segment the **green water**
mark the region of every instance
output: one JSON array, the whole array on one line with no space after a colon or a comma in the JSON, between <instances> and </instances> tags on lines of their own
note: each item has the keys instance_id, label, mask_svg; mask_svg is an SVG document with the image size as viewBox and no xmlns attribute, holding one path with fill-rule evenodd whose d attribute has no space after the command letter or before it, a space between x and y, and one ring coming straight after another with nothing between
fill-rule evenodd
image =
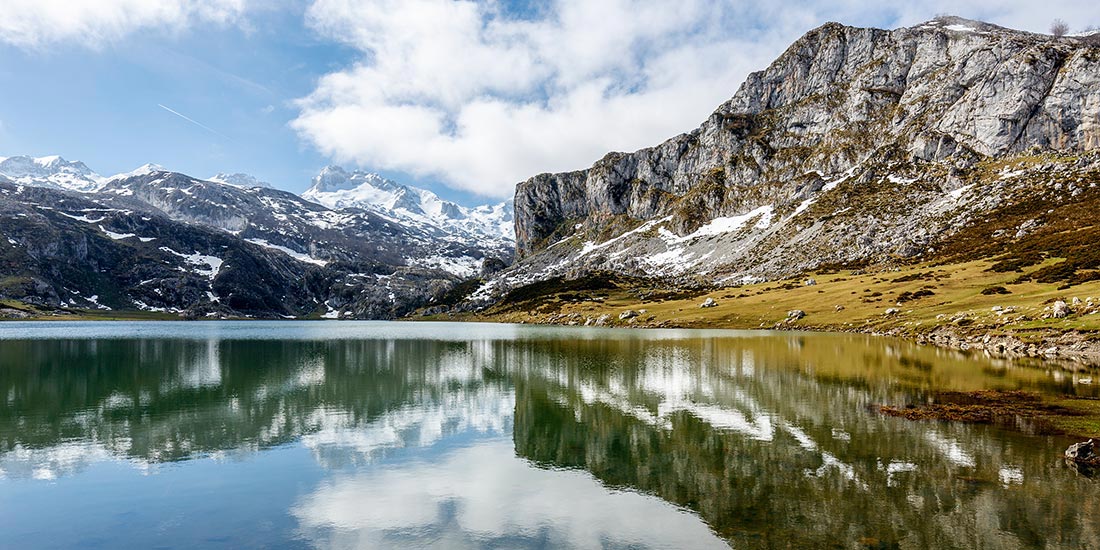
<instances>
[{"instance_id":1,"label":"green water","mask_svg":"<svg viewBox=\"0 0 1100 550\"><path fill-rule=\"evenodd\" d=\"M1053 394L1095 395L1094 388L1059 370L1030 368L864 336L710 331L635 331L472 324L261 322L253 323L0 323L0 548L1068 548L1100 548L1100 485L1058 460L1068 440L983 426L909 422L872 413L874 404L913 402L936 390L1023 389Z\"/></svg>"}]
</instances>

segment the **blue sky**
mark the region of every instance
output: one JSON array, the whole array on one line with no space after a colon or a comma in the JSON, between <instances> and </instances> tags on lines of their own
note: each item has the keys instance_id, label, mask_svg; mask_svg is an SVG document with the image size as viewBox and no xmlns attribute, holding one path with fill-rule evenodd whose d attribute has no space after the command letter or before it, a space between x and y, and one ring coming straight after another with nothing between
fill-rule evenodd
<instances>
[{"instance_id":1,"label":"blue sky","mask_svg":"<svg viewBox=\"0 0 1100 550\"><path fill-rule=\"evenodd\" d=\"M85 4L61 0L7 0L0 34L0 156L59 154L109 176L151 161L201 178L219 172L247 172L289 191L302 191L319 168L331 163L374 170L402 182L421 185L467 205L510 195L513 184L539 172L583 168L610 150L634 150L691 129L734 92L747 73L764 67L802 33L829 20L881 28L913 24L947 12L1042 33L1057 16L1079 29L1100 23L1093 2L1062 0L1047 2L981 0L961 5L943 0L890 4L860 0L761 3L732 0L557 0L550 2L419 0L102 0Z\"/></svg>"}]
</instances>

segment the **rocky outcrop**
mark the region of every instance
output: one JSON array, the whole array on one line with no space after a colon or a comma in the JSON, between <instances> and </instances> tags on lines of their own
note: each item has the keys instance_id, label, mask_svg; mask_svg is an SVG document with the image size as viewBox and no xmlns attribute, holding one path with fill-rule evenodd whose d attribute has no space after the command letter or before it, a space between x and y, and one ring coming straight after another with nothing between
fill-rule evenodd
<instances>
[{"instance_id":1,"label":"rocky outcrop","mask_svg":"<svg viewBox=\"0 0 1100 550\"><path fill-rule=\"evenodd\" d=\"M585 171L538 175L518 185L515 198L517 254L525 260L499 280L500 287L553 275L602 270L641 275L702 277L713 282L784 276L827 263L930 254L937 241L1008 200L1016 167L992 166L986 161L1044 152L1089 152L1100 148L1100 49L1084 39L1038 35L955 18L941 18L921 25L889 31L827 24L803 36L766 70L751 74L735 95L695 130L635 153L611 153ZM1095 155L1051 169L1095 171L1100 165Z\"/></svg>"}]
</instances>

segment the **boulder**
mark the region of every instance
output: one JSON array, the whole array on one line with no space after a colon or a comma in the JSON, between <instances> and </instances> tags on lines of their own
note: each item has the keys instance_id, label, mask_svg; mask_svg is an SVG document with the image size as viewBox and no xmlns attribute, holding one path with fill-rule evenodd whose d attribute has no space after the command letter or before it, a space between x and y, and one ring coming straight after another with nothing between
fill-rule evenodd
<instances>
[{"instance_id":1,"label":"boulder","mask_svg":"<svg viewBox=\"0 0 1100 550\"><path fill-rule=\"evenodd\" d=\"M901 313L901 310L897 308L888 308L884 313L884 314L889 316L896 315Z\"/></svg>"},{"instance_id":2,"label":"boulder","mask_svg":"<svg viewBox=\"0 0 1100 550\"><path fill-rule=\"evenodd\" d=\"M1074 460L1087 460L1097 457L1094 439L1090 439L1087 441L1070 445L1065 452L1065 457Z\"/></svg>"},{"instance_id":3,"label":"boulder","mask_svg":"<svg viewBox=\"0 0 1100 550\"><path fill-rule=\"evenodd\" d=\"M791 322L799 320L805 317L806 313L802 310L792 310L787 312L787 316L786 321Z\"/></svg>"},{"instance_id":4,"label":"boulder","mask_svg":"<svg viewBox=\"0 0 1100 550\"><path fill-rule=\"evenodd\" d=\"M814 278L809 278L804 281L804 286L814 286L818 283L817 282Z\"/></svg>"},{"instance_id":5,"label":"boulder","mask_svg":"<svg viewBox=\"0 0 1100 550\"><path fill-rule=\"evenodd\" d=\"M1052 310L1052 317L1057 318L1064 318L1068 316L1070 312L1069 307L1065 301L1059 300L1053 303Z\"/></svg>"},{"instance_id":6,"label":"boulder","mask_svg":"<svg viewBox=\"0 0 1100 550\"><path fill-rule=\"evenodd\" d=\"M483 261L480 270L480 277L488 277L497 273L505 269L508 265L505 261L495 257L486 257Z\"/></svg>"},{"instance_id":7,"label":"boulder","mask_svg":"<svg viewBox=\"0 0 1100 550\"><path fill-rule=\"evenodd\" d=\"M713 299L708 297L700 306L702 308L707 308L716 307L719 303Z\"/></svg>"},{"instance_id":8,"label":"boulder","mask_svg":"<svg viewBox=\"0 0 1100 550\"><path fill-rule=\"evenodd\" d=\"M640 314L633 310L627 310L620 313L618 317L620 320L624 320L631 319L636 317Z\"/></svg>"}]
</instances>

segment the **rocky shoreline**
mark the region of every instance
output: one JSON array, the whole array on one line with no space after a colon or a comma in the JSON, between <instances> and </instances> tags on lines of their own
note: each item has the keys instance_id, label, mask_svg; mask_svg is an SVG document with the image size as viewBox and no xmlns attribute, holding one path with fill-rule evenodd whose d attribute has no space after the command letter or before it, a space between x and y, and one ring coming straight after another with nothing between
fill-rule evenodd
<instances>
[{"instance_id":1,"label":"rocky shoreline","mask_svg":"<svg viewBox=\"0 0 1100 550\"><path fill-rule=\"evenodd\" d=\"M1003 328L996 332L945 325L921 332L903 329L857 328L846 326L818 325L795 323L805 315L799 316L800 311L789 312L786 320L769 327L733 326L717 326L711 323L678 322L674 320L658 320L645 309L633 310L628 309L616 315L607 313L594 317L573 312L541 316L535 315L519 321L490 317L478 317L476 321L499 322L517 322L521 324L647 329L696 329L703 328L741 330L778 330L846 333L896 337L920 344L966 352L977 351L996 358L1014 360L1030 359L1056 363L1069 370L1079 371L1100 368L1100 339L1092 339L1089 333L1073 330L1064 331L1048 330L1041 334L1029 333L1027 337ZM466 320L459 316L458 321Z\"/></svg>"}]
</instances>

